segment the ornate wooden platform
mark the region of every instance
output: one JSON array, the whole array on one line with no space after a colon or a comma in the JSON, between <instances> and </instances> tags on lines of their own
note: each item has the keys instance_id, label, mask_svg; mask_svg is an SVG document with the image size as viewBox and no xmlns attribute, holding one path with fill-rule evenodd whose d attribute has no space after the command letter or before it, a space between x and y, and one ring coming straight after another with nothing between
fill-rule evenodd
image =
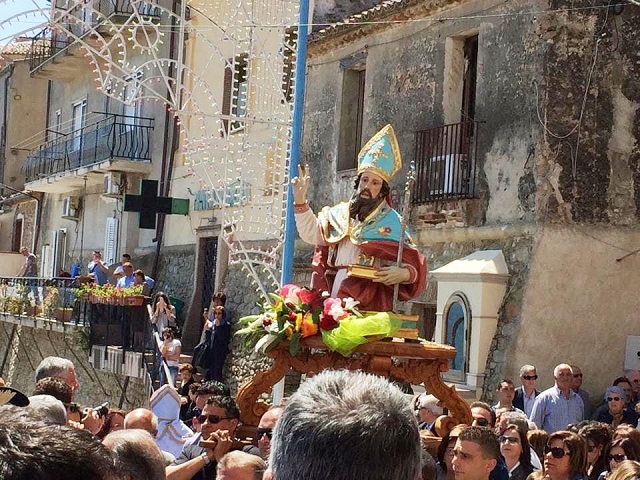
<instances>
[{"instance_id":1,"label":"ornate wooden platform","mask_svg":"<svg viewBox=\"0 0 640 480\"><path fill-rule=\"evenodd\" d=\"M345 357L329 350L320 337L316 336L301 340L298 354L294 357L290 355L288 342L282 342L267 354L276 361L269 370L258 372L253 379L243 385L238 391L237 400L242 416L241 421L246 426L256 426L263 413L268 409L268 405L258 399L261 394L270 392L273 386L282 379L290 369L307 374L316 374L326 369L340 369L359 370L382 376L405 381L415 385L424 384L425 389L443 402L452 417L459 423L471 423L472 418L469 406L459 395L454 386L444 385L440 373L449 370L449 360L455 357L455 347L429 342L405 342L386 339L365 344L357 348L351 356Z\"/></svg>"}]
</instances>

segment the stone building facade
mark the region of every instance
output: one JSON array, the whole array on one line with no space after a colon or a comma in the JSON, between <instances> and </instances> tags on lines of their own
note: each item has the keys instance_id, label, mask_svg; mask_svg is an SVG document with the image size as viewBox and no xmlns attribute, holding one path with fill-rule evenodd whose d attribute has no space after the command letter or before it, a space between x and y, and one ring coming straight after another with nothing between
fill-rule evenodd
<instances>
[{"instance_id":1,"label":"stone building facade","mask_svg":"<svg viewBox=\"0 0 640 480\"><path fill-rule=\"evenodd\" d=\"M588 8L578 8L572 1L404 0L378 2L377 6L312 33L309 48L302 161L310 165L312 180L311 206L314 210L346 198L353 186L356 150L381 127L390 122L397 132L405 168L392 182L392 197L401 204L406 174L412 161L419 172L410 211L410 225L432 271L478 250L501 250L511 275L486 360L485 379L475 393L488 399L502 377L516 379L522 363L536 364L542 387L552 384L552 367L561 362L577 363L585 374L585 385L596 397L623 369L626 335L634 335L638 300L631 290L638 278L639 255L620 258L638 249L640 126L640 91L637 86L640 40L637 30L640 8L633 5L611 7L601 1ZM417 305L427 305L424 322L442 322L446 315L436 303L437 283L433 281ZM425 144L442 148L446 136L473 140L465 152L425 152ZM325 18L316 11L315 23L325 24ZM592 356L594 346L605 355ZM460 154L471 163L460 164Z\"/></svg>"}]
</instances>

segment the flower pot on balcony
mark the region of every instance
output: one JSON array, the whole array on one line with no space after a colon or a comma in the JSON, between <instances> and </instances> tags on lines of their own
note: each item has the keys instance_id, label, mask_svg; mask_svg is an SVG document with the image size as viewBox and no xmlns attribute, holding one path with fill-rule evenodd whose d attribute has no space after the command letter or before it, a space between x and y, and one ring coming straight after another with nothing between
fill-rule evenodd
<instances>
[{"instance_id":1,"label":"flower pot on balcony","mask_svg":"<svg viewBox=\"0 0 640 480\"><path fill-rule=\"evenodd\" d=\"M134 295L132 296L124 297L126 305L129 306L142 306L144 303L144 296L140 295Z\"/></svg>"},{"instance_id":2,"label":"flower pot on balcony","mask_svg":"<svg viewBox=\"0 0 640 480\"><path fill-rule=\"evenodd\" d=\"M65 322L69 322L71 319L73 311L73 309L69 308L59 308L54 312L54 316L57 321Z\"/></svg>"}]
</instances>

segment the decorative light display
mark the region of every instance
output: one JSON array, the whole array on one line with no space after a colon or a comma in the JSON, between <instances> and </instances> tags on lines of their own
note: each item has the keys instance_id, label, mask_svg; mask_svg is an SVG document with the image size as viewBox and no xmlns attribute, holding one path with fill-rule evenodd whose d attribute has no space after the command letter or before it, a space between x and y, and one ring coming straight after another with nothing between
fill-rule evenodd
<instances>
[{"instance_id":1,"label":"decorative light display","mask_svg":"<svg viewBox=\"0 0 640 480\"><path fill-rule=\"evenodd\" d=\"M20 20L36 13L46 15L48 25L32 25L20 34L32 36L43 29L40 39L52 46L63 41L83 51L95 76L96 87L106 95L126 104L142 101L161 101L176 116L181 136L180 161L192 179L191 186L175 181L174 186L204 192L222 228L222 235L230 250L230 263L240 263L265 296L279 284L287 192L293 97L299 0L189 0L172 12L172 0L148 1L52 0L52 7L34 8L21 14ZM0 44L2 35L2 26L17 19L13 17L0 21ZM14 2L31 3L23 0L0 0L0 6Z\"/></svg>"}]
</instances>

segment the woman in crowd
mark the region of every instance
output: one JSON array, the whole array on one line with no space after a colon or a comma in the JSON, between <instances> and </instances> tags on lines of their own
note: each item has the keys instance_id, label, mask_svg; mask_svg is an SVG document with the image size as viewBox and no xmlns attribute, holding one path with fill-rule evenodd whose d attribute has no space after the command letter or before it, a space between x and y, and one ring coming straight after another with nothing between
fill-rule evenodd
<instances>
[{"instance_id":1,"label":"woman in crowd","mask_svg":"<svg viewBox=\"0 0 640 480\"><path fill-rule=\"evenodd\" d=\"M190 364L180 364L178 372L181 380L181 384L177 391L181 398L180 418L183 420L189 406L190 401L189 396L189 388L195 381L194 374L196 373L196 369Z\"/></svg>"},{"instance_id":2,"label":"woman in crowd","mask_svg":"<svg viewBox=\"0 0 640 480\"><path fill-rule=\"evenodd\" d=\"M593 421L579 429L579 435L586 441L588 450L587 457L587 476L589 480L597 480L600 474L606 470L606 456L604 453L606 447L611 440L611 430L608 424Z\"/></svg>"},{"instance_id":3,"label":"woman in crowd","mask_svg":"<svg viewBox=\"0 0 640 480\"><path fill-rule=\"evenodd\" d=\"M102 440L105 436L114 431L122 430L124 427L124 419L127 413L126 411L119 409L114 408L110 408L106 416L105 417L103 425L100 431L98 432L97 437Z\"/></svg>"},{"instance_id":4,"label":"woman in crowd","mask_svg":"<svg viewBox=\"0 0 640 480\"><path fill-rule=\"evenodd\" d=\"M535 473L529 477L534 479L557 480L580 480L584 479L587 456L587 451L586 442L579 436L573 432L565 431L559 431L550 435L544 450L543 470Z\"/></svg>"},{"instance_id":5,"label":"woman in crowd","mask_svg":"<svg viewBox=\"0 0 640 480\"><path fill-rule=\"evenodd\" d=\"M163 292L158 292L154 297L153 304L152 321L156 326L158 332L160 333L167 327L175 328L176 322L175 308L171 303L167 295Z\"/></svg>"},{"instance_id":6,"label":"woman in crowd","mask_svg":"<svg viewBox=\"0 0 640 480\"><path fill-rule=\"evenodd\" d=\"M539 429L532 429L527 432L527 438L531 449L535 452L539 459L544 459L544 449L547 443L549 435L546 431Z\"/></svg>"},{"instance_id":7,"label":"woman in crowd","mask_svg":"<svg viewBox=\"0 0 640 480\"><path fill-rule=\"evenodd\" d=\"M504 457L510 480L524 480L534 471L531 461L530 447L525 433L520 427L514 424L509 424L500 437L500 447L501 453Z\"/></svg>"},{"instance_id":8,"label":"woman in crowd","mask_svg":"<svg viewBox=\"0 0 640 480\"><path fill-rule=\"evenodd\" d=\"M619 386L611 386L606 389L604 398L607 403L608 408L601 411L595 419L597 421L609 424L614 428L621 424L628 424L635 427L638 422L638 415L635 411L625 408L627 402L627 398L623 389Z\"/></svg>"},{"instance_id":9,"label":"woman in crowd","mask_svg":"<svg viewBox=\"0 0 640 480\"><path fill-rule=\"evenodd\" d=\"M452 466L452 462L454 454L454 447L460 432L464 425L458 425L443 436L437 451L437 480L454 480L455 478L454 472Z\"/></svg>"},{"instance_id":10,"label":"woman in crowd","mask_svg":"<svg viewBox=\"0 0 640 480\"><path fill-rule=\"evenodd\" d=\"M612 436L612 440L615 440L619 438L629 438L638 445L640 445L640 431L630 425L626 424L622 424L617 427L614 431Z\"/></svg>"},{"instance_id":11,"label":"woman in crowd","mask_svg":"<svg viewBox=\"0 0 640 480\"><path fill-rule=\"evenodd\" d=\"M621 463L615 471L609 478L609 480L638 480L640 477L640 462L628 460Z\"/></svg>"},{"instance_id":12,"label":"woman in crowd","mask_svg":"<svg viewBox=\"0 0 640 480\"><path fill-rule=\"evenodd\" d=\"M178 373L179 360L181 352L181 342L174 338L174 333L172 329L168 327L165 327L162 332L163 341L160 352L163 359L167 365L173 381L174 383L176 381ZM168 383L166 378L165 369L160 365L160 380L161 384Z\"/></svg>"},{"instance_id":13,"label":"woman in crowd","mask_svg":"<svg viewBox=\"0 0 640 480\"><path fill-rule=\"evenodd\" d=\"M607 470L600 475L600 480L608 479L621 463L627 460L640 461L640 445L631 439L629 438L617 438L612 441L606 450Z\"/></svg>"},{"instance_id":14,"label":"woman in crowd","mask_svg":"<svg viewBox=\"0 0 640 480\"><path fill-rule=\"evenodd\" d=\"M210 360L209 367L206 374L206 381L211 380L224 381L223 374L223 368L229 349L229 345L231 338L231 332L230 325L226 318L225 308L222 306L215 306L213 313L213 321L206 322L205 328L207 331L207 337L209 341L210 355Z\"/></svg>"}]
</instances>

